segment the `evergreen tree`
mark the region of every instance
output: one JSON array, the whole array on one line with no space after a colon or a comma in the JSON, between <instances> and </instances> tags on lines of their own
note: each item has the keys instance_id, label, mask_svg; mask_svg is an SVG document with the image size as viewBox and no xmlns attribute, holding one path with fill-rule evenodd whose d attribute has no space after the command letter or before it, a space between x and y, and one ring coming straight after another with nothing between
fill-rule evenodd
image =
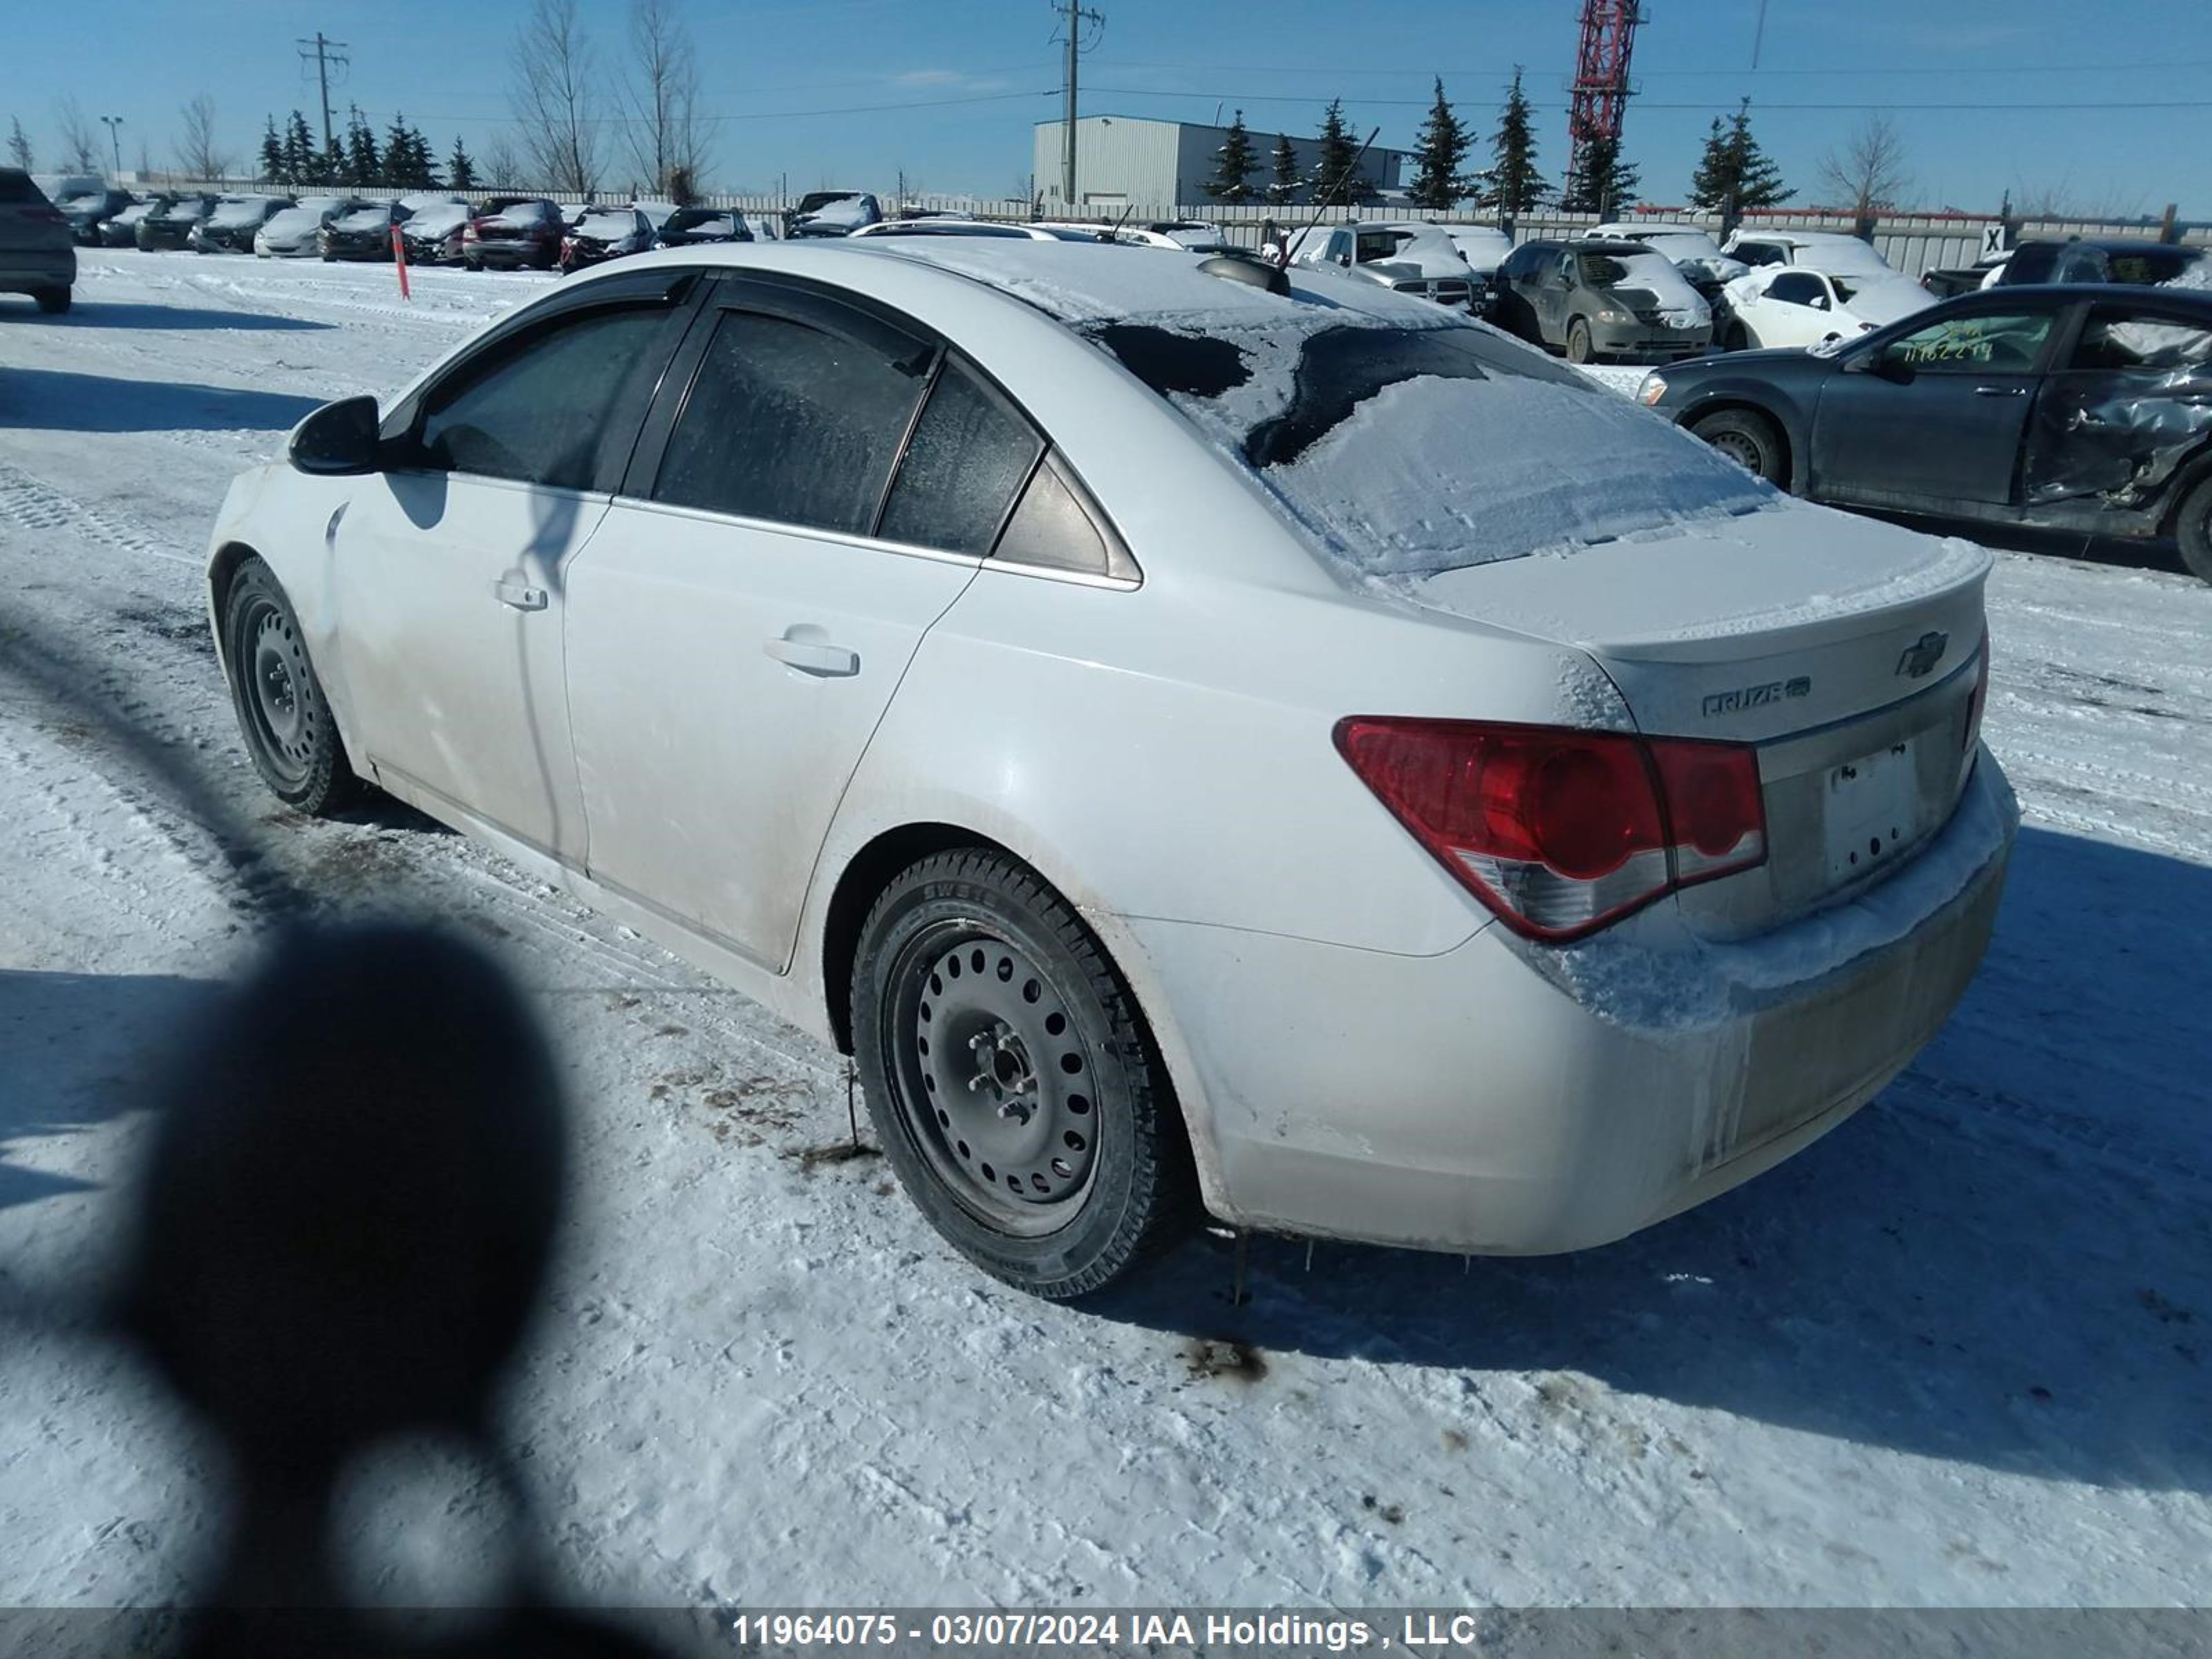
<instances>
[{"instance_id":1,"label":"evergreen tree","mask_svg":"<svg viewBox=\"0 0 2212 1659\"><path fill-rule=\"evenodd\" d=\"M386 138L383 159L383 181L386 185L404 191L432 189L436 184L434 167L426 140L405 122L402 113L396 112Z\"/></svg>"},{"instance_id":2,"label":"evergreen tree","mask_svg":"<svg viewBox=\"0 0 2212 1659\"><path fill-rule=\"evenodd\" d=\"M1364 181L1355 175L1354 167L1359 150L1343 119L1340 98L1327 106L1318 137L1321 152L1316 176L1311 182L1315 201L1338 204L1362 199L1369 191Z\"/></svg>"},{"instance_id":3,"label":"evergreen tree","mask_svg":"<svg viewBox=\"0 0 2212 1659\"><path fill-rule=\"evenodd\" d=\"M11 118L11 129L8 143L8 150L12 164L27 173L34 169L34 154L30 142L21 125L20 118Z\"/></svg>"},{"instance_id":4,"label":"evergreen tree","mask_svg":"<svg viewBox=\"0 0 2212 1659\"><path fill-rule=\"evenodd\" d=\"M319 182L319 159L311 134L302 113L296 109L290 113L283 140L283 175L288 182L296 185Z\"/></svg>"},{"instance_id":5,"label":"evergreen tree","mask_svg":"<svg viewBox=\"0 0 2212 1659\"><path fill-rule=\"evenodd\" d=\"M1417 205L1446 210L1468 192L1461 169L1473 139L1448 102L1439 76L1435 79L1435 101L1417 137L1417 171L1410 194Z\"/></svg>"},{"instance_id":6,"label":"evergreen tree","mask_svg":"<svg viewBox=\"0 0 2212 1659\"><path fill-rule=\"evenodd\" d=\"M1593 213L1602 218L1613 218L1633 201L1639 186L1639 168L1621 161L1618 138L1597 137L1586 145L1583 171L1571 181L1561 204L1567 211Z\"/></svg>"},{"instance_id":7,"label":"evergreen tree","mask_svg":"<svg viewBox=\"0 0 2212 1659\"><path fill-rule=\"evenodd\" d=\"M258 161L261 178L266 182L288 184L293 182L288 172L283 143L272 114L266 118L264 133L260 147Z\"/></svg>"},{"instance_id":8,"label":"evergreen tree","mask_svg":"<svg viewBox=\"0 0 2212 1659\"><path fill-rule=\"evenodd\" d=\"M450 187L458 191L466 191L477 188L477 181L474 163L465 150L463 140L457 135L452 154L447 163L447 175Z\"/></svg>"},{"instance_id":9,"label":"evergreen tree","mask_svg":"<svg viewBox=\"0 0 2212 1659\"><path fill-rule=\"evenodd\" d=\"M1210 197L1233 204L1245 203L1254 195L1248 181L1255 164L1251 145L1241 110L1237 110L1224 144L1218 150L1214 175L1203 187Z\"/></svg>"},{"instance_id":10,"label":"evergreen tree","mask_svg":"<svg viewBox=\"0 0 2212 1659\"><path fill-rule=\"evenodd\" d=\"M1292 202L1301 184L1296 150L1287 135L1279 135L1271 156L1272 175L1265 193L1269 204L1282 205Z\"/></svg>"},{"instance_id":11,"label":"evergreen tree","mask_svg":"<svg viewBox=\"0 0 2212 1659\"><path fill-rule=\"evenodd\" d=\"M1536 147L1533 129L1533 111L1522 88L1522 70L1517 66L1492 143L1492 166L1484 177L1483 204L1508 217L1532 211L1553 193L1535 165Z\"/></svg>"},{"instance_id":12,"label":"evergreen tree","mask_svg":"<svg viewBox=\"0 0 2212 1659\"><path fill-rule=\"evenodd\" d=\"M1778 205L1790 199L1796 192L1783 187L1778 165L1765 154L1750 131L1747 100L1732 118L1714 119L1691 185L1692 204L1707 211L1743 210Z\"/></svg>"},{"instance_id":13,"label":"evergreen tree","mask_svg":"<svg viewBox=\"0 0 2212 1659\"><path fill-rule=\"evenodd\" d=\"M383 164L375 137L357 109L351 111L342 172L345 182L356 190L372 190L381 182Z\"/></svg>"}]
</instances>

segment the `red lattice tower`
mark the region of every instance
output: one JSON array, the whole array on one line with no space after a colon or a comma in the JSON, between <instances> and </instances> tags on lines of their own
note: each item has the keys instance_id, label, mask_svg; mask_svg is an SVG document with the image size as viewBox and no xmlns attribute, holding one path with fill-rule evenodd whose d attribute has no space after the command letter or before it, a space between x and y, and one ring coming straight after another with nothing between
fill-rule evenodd
<instances>
[{"instance_id":1,"label":"red lattice tower","mask_svg":"<svg viewBox=\"0 0 2212 1659\"><path fill-rule=\"evenodd\" d=\"M1583 0L1576 74L1571 88L1570 174L1581 176L1589 144L1596 139L1620 139L1627 100L1631 94L1630 68L1636 29L1645 20L1638 0Z\"/></svg>"}]
</instances>

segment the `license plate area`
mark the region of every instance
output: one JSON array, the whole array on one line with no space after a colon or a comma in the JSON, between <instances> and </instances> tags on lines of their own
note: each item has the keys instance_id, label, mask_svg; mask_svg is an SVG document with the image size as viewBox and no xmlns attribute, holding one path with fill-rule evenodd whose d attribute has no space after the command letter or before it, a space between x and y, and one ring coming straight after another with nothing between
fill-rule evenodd
<instances>
[{"instance_id":1,"label":"license plate area","mask_svg":"<svg viewBox=\"0 0 2212 1659\"><path fill-rule=\"evenodd\" d=\"M1862 878L1907 850L1917 839L1920 827L1920 793L1914 739L1907 738L1828 769L1824 779L1824 833L1827 878L1832 886Z\"/></svg>"}]
</instances>

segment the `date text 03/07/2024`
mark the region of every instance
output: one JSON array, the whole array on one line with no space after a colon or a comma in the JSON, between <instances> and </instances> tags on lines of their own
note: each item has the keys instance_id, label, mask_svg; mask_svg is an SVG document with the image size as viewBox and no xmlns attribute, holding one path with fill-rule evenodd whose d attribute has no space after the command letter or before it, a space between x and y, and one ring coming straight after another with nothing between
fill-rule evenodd
<instances>
[{"instance_id":1,"label":"date text 03/07/2024","mask_svg":"<svg viewBox=\"0 0 2212 1659\"><path fill-rule=\"evenodd\" d=\"M732 1616L730 1631L740 1644L787 1648L815 1645L957 1652L1034 1648L1092 1649L1127 1644L1155 1650L1292 1650L1336 1653L1396 1647L1416 1650L1470 1647L1478 1642L1478 1621L1472 1613L1407 1613L1382 1619L1291 1612L1189 1613L1168 1610L1121 1613L997 1610L879 1613L750 1612Z\"/></svg>"}]
</instances>

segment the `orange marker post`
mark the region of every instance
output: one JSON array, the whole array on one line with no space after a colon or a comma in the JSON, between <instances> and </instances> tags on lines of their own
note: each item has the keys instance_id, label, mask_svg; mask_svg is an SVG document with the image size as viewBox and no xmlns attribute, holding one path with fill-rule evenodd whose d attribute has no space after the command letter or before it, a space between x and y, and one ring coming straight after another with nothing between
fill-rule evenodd
<instances>
[{"instance_id":1,"label":"orange marker post","mask_svg":"<svg viewBox=\"0 0 2212 1659\"><path fill-rule=\"evenodd\" d=\"M392 244L399 289L403 298L412 302L403 235L399 225L396 223L391 227Z\"/></svg>"}]
</instances>

